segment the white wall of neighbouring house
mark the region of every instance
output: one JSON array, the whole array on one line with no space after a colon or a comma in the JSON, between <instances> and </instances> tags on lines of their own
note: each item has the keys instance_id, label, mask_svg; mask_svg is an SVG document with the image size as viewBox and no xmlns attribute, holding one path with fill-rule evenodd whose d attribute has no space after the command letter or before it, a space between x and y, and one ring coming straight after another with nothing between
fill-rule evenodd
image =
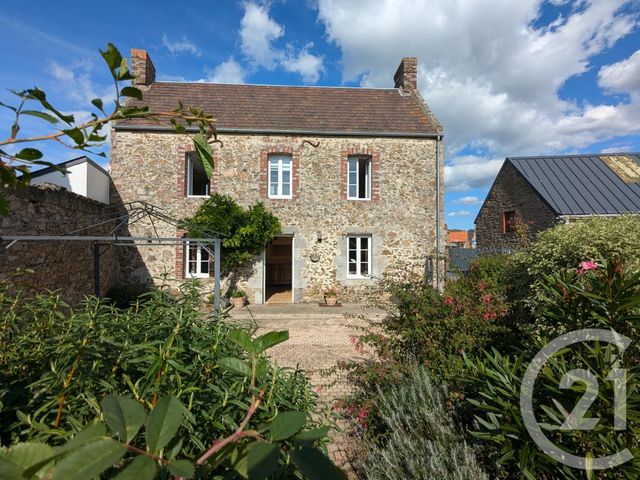
<instances>
[{"instance_id":1,"label":"white wall of neighbouring house","mask_svg":"<svg viewBox=\"0 0 640 480\"><path fill-rule=\"evenodd\" d=\"M87 193L86 196L95 200L108 204L110 203L110 198L109 194L110 190L110 176L103 170L98 168L91 164L87 163L87 178L86 189Z\"/></svg>"},{"instance_id":2,"label":"white wall of neighbouring house","mask_svg":"<svg viewBox=\"0 0 640 480\"><path fill-rule=\"evenodd\" d=\"M109 192L110 180L107 173L88 162L85 161L80 163L66 167L66 172L53 171L33 178L30 183L36 185L48 183L59 185L65 188L69 191L109 205Z\"/></svg>"}]
</instances>

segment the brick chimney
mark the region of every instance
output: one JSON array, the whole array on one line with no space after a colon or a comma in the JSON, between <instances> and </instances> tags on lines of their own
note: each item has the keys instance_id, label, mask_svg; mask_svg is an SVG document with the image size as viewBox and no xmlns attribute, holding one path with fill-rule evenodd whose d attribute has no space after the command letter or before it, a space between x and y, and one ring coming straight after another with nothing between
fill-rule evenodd
<instances>
[{"instance_id":1,"label":"brick chimney","mask_svg":"<svg viewBox=\"0 0 640 480\"><path fill-rule=\"evenodd\" d=\"M403 57L394 75L395 88L401 88L404 92L409 93L417 90L417 61L416 57Z\"/></svg>"},{"instance_id":2,"label":"brick chimney","mask_svg":"<svg viewBox=\"0 0 640 480\"><path fill-rule=\"evenodd\" d=\"M148 86L155 81L155 68L147 51L145 50L131 48L131 74L136 77L132 82L133 85L144 86Z\"/></svg>"}]
</instances>

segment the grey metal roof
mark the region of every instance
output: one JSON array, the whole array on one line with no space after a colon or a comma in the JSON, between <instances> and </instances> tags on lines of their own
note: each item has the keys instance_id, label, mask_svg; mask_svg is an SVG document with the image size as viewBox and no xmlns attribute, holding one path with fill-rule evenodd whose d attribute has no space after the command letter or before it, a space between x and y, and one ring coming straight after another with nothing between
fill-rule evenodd
<instances>
[{"instance_id":1,"label":"grey metal roof","mask_svg":"<svg viewBox=\"0 0 640 480\"><path fill-rule=\"evenodd\" d=\"M530 157L507 157L506 162L511 163L539 195L558 215L590 215L594 214L609 215L640 212L640 153L603 153L601 154L588 154Z\"/></svg>"}]
</instances>

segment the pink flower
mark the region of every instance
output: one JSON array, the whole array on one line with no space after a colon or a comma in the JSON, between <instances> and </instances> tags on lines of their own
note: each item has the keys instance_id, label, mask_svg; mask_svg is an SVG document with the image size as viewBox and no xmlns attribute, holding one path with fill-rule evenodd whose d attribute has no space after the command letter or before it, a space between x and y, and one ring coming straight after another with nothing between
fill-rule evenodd
<instances>
[{"instance_id":1,"label":"pink flower","mask_svg":"<svg viewBox=\"0 0 640 480\"><path fill-rule=\"evenodd\" d=\"M598 268L598 264L596 262L590 261L584 261L582 262L581 262L579 267L576 271L581 274L588 272L587 271L593 270Z\"/></svg>"},{"instance_id":2,"label":"pink flower","mask_svg":"<svg viewBox=\"0 0 640 480\"><path fill-rule=\"evenodd\" d=\"M453 298L450 296L446 296L444 299L444 304L447 305L451 305L453 302Z\"/></svg>"},{"instance_id":3,"label":"pink flower","mask_svg":"<svg viewBox=\"0 0 640 480\"><path fill-rule=\"evenodd\" d=\"M492 297L491 293L487 293L489 294L486 294L481 297L481 301L485 304L489 304L491 301L491 297Z\"/></svg>"},{"instance_id":4,"label":"pink flower","mask_svg":"<svg viewBox=\"0 0 640 480\"><path fill-rule=\"evenodd\" d=\"M484 313L482 318L483 318L484 321L488 321L490 317L490 314L488 313Z\"/></svg>"},{"instance_id":5,"label":"pink flower","mask_svg":"<svg viewBox=\"0 0 640 480\"><path fill-rule=\"evenodd\" d=\"M486 284L482 282L481 281L478 285L479 292L480 290L481 292L485 290L486 288Z\"/></svg>"}]
</instances>

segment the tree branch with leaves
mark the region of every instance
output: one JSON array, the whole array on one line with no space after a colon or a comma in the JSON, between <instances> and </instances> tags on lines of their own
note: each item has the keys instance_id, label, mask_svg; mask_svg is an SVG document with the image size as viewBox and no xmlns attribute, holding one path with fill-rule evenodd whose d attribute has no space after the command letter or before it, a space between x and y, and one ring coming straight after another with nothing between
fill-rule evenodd
<instances>
[{"instance_id":1,"label":"tree branch with leaves","mask_svg":"<svg viewBox=\"0 0 640 480\"><path fill-rule=\"evenodd\" d=\"M44 159L42 151L32 145L44 142L53 142L67 148L105 157L105 152L93 150L104 145L107 139L104 129L112 122L142 119L158 124L171 127L177 133L186 134L189 127L197 127L197 133L192 137L195 149L210 179L213 169L212 143L221 143L217 138L214 117L196 106L185 107L181 102L172 111L152 111L145 105L142 90L132 85L123 86L123 82L135 80L129 68L128 59L123 57L115 46L109 43L104 51L99 51L108 67L114 83L115 96L113 108L108 110L100 97L91 101L93 108L90 120L77 121L74 115L64 113L49 101L45 92L37 87L19 91L9 89L19 100L13 105L0 102L0 106L13 112L13 118L8 137L0 142L0 215L7 216L10 207L4 194L4 189L26 187L30 184L32 167L37 166L57 167ZM21 122L26 116L44 121L54 131L34 136L20 136ZM9 147L22 146L17 152L11 154Z\"/></svg>"}]
</instances>

